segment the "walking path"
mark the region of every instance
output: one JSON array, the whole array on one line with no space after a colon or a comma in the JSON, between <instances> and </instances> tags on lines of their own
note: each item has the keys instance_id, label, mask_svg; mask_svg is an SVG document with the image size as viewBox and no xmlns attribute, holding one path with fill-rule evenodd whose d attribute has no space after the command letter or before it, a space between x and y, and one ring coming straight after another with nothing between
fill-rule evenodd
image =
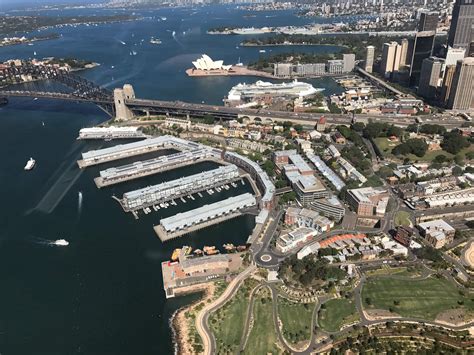
<instances>
[{"instance_id":1,"label":"walking path","mask_svg":"<svg viewBox=\"0 0 474 355\"><path fill-rule=\"evenodd\" d=\"M251 265L235 277L229 284L223 294L214 301L206 305L198 314L196 318L196 328L203 342L204 352L205 355L210 355L215 354L216 346L214 337L208 326L208 320L210 313L217 309L227 302L231 298L232 298L243 280L258 268L254 265Z\"/></svg>"}]
</instances>

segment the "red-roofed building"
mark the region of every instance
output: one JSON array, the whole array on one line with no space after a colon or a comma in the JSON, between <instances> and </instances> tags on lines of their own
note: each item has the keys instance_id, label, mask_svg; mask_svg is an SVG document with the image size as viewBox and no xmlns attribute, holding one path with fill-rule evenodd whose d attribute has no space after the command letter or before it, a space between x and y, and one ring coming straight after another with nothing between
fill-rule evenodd
<instances>
[{"instance_id":1,"label":"red-roofed building","mask_svg":"<svg viewBox=\"0 0 474 355\"><path fill-rule=\"evenodd\" d=\"M323 116L321 116L318 121L316 125L316 130L320 132L324 132L326 128L326 122L327 122L325 117Z\"/></svg>"}]
</instances>

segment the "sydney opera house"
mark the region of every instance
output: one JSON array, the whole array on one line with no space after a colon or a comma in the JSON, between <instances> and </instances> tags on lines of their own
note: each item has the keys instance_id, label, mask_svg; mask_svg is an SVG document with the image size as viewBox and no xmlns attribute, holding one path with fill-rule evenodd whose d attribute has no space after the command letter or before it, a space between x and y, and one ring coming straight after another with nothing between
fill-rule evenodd
<instances>
[{"instance_id":1,"label":"sydney opera house","mask_svg":"<svg viewBox=\"0 0 474 355\"><path fill-rule=\"evenodd\" d=\"M222 60L215 61L211 59L208 55L204 54L199 58L197 60L192 62L196 70L209 71L227 71L231 69L232 65L224 65Z\"/></svg>"}]
</instances>

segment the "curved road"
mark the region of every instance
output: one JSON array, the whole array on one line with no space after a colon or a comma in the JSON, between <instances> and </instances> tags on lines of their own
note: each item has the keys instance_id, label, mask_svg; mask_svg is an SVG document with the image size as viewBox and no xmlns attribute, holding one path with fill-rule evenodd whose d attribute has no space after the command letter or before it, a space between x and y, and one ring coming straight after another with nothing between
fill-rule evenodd
<instances>
[{"instance_id":1,"label":"curved road","mask_svg":"<svg viewBox=\"0 0 474 355\"><path fill-rule=\"evenodd\" d=\"M210 313L216 310L228 301L235 293L243 280L254 271L256 270L256 266L252 264L233 279L229 284L223 294L214 301L206 305L198 314L195 321L197 330L203 342L204 350L204 354L211 355L215 353L216 346L214 337L208 326L208 320Z\"/></svg>"}]
</instances>

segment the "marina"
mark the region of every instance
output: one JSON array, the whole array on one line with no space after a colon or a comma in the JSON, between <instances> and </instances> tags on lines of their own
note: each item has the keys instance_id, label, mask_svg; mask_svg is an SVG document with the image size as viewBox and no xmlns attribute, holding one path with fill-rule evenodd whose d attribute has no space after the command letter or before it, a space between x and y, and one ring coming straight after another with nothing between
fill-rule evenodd
<instances>
[{"instance_id":1,"label":"marina","mask_svg":"<svg viewBox=\"0 0 474 355\"><path fill-rule=\"evenodd\" d=\"M160 224L154 227L155 232L162 242L179 237L188 233L240 216L243 209L256 206L256 198L249 193L236 196L214 203L181 213L179 213L174 216L166 218L160 220Z\"/></svg>"},{"instance_id":2,"label":"marina","mask_svg":"<svg viewBox=\"0 0 474 355\"><path fill-rule=\"evenodd\" d=\"M234 165L222 166L216 169L185 177L137 190L125 193L120 201L121 205L125 212L129 212L139 210L156 204L165 203L174 199L179 198L183 203L187 203L185 197L189 197L191 194L231 182L241 177L238 168Z\"/></svg>"}]
</instances>

